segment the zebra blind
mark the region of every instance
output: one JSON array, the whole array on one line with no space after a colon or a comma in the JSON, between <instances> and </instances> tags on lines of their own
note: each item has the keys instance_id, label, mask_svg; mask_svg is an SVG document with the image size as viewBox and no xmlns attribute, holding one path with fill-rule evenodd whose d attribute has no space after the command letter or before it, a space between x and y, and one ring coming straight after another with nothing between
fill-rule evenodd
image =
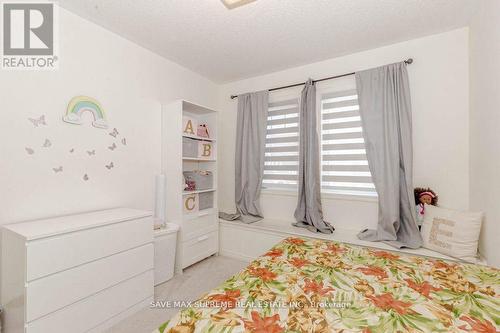
<instances>
[{"instance_id":1,"label":"zebra blind","mask_svg":"<svg viewBox=\"0 0 500 333\"><path fill-rule=\"evenodd\" d=\"M266 188L293 189L297 189L299 141L299 98L282 101L269 103L267 125L263 187Z\"/></svg>"},{"instance_id":2,"label":"zebra blind","mask_svg":"<svg viewBox=\"0 0 500 333\"><path fill-rule=\"evenodd\" d=\"M321 109L322 183L322 191L350 195L360 195L377 196L372 180L368 164L362 130L361 119L359 111L358 98L356 90L351 90L321 95Z\"/></svg>"}]
</instances>

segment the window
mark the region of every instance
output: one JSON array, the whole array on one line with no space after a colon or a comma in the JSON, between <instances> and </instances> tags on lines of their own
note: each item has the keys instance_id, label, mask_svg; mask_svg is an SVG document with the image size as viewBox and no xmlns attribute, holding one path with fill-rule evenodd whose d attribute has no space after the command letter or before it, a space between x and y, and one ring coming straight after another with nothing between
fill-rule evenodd
<instances>
[{"instance_id":1,"label":"window","mask_svg":"<svg viewBox=\"0 0 500 333\"><path fill-rule=\"evenodd\" d=\"M375 186L372 181L371 174L369 170L362 130L361 120L356 90L338 92L321 95L321 122L322 192L329 192L348 195L361 195L376 196Z\"/></svg>"},{"instance_id":2,"label":"window","mask_svg":"<svg viewBox=\"0 0 500 333\"><path fill-rule=\"evenodd\" d=\"M323 193L332 193L346 195L377 196L368 166L356 89L339 91L339 87L334 88L330 86L319 92L318 111L321 121L321 185ZM299 123L299 99L297 94L274 95L269 104L266 139L263 187L270 189L281 189L296 190L298 185ZM338 92L331 93L332 89Z\"/></svg>"},{"instance_id":3,"label":"window","mask_svg":"<svg viewBox=\"0 0 500 333\"><path fill-rule=\"evenodd\" d=\"M297 189L299 140L299 99L295 98L282 101L273 102L269 103L269 108L267 124L264 175L263 184L264 188L293 189Z\"/></svg>"}]
</instances>

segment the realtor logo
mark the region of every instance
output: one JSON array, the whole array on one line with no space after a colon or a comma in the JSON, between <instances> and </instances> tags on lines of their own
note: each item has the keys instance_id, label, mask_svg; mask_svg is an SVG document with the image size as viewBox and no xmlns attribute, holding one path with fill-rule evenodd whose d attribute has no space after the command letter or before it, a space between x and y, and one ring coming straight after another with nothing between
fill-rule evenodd
<instances>
[{"instance_id":1,"label":"realtor logo","mask_svg":"<svg viewBox=\"0 0 500 333\"><path fill-rule=\"evenodd\" d=\"M41 2L31 3L18 2L14 3L3 3L2 6L3 29L2 34L3 38L2 69L9 69L32 70L47 70L56 69L57 62L56 47L56 27L55 23L56 17L56 5L51 2Z\"/></svg>"}]
</instances>

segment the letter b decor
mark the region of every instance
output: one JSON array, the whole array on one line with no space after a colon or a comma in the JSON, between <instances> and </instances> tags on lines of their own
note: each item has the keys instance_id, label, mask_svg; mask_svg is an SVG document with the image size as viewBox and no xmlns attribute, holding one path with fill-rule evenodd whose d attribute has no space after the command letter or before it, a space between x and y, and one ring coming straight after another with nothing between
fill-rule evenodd
<instances>
[{"instance_id":1,"label":"letter b decor","mask_svg":"<svg viewBox=\"0 0 500 333\"><path fill-rule=\"evenodd\" d=\"M213 149L213 145L212 142L200 141L199 144L198 151L198 155L200 158L207 159L214 159Z\"/></svg>"}]
</instances>

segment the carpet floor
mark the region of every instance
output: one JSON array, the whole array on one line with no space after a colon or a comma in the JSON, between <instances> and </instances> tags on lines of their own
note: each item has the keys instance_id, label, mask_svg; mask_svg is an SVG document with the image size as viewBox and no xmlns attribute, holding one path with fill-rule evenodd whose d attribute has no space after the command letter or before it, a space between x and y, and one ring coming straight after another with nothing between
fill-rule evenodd
<instances>
[{"instance_id":1,"label":"carpet floor","mask_svg":"<svg viewBox=\"0 0 500 333\"><path fill-rule=\"evenodd\" d=\"M210 257L196 264L185 269L183 275L177 275L172 279L163 284L155 287L155 301L193 301L199 298L203 294L211 290L248 265L249 263L221 256ZM180 310L173 308L150 308L148 307L127 318L110 329L106 333L150 333L176 314Z\"/></svg>"}]
</instances>

